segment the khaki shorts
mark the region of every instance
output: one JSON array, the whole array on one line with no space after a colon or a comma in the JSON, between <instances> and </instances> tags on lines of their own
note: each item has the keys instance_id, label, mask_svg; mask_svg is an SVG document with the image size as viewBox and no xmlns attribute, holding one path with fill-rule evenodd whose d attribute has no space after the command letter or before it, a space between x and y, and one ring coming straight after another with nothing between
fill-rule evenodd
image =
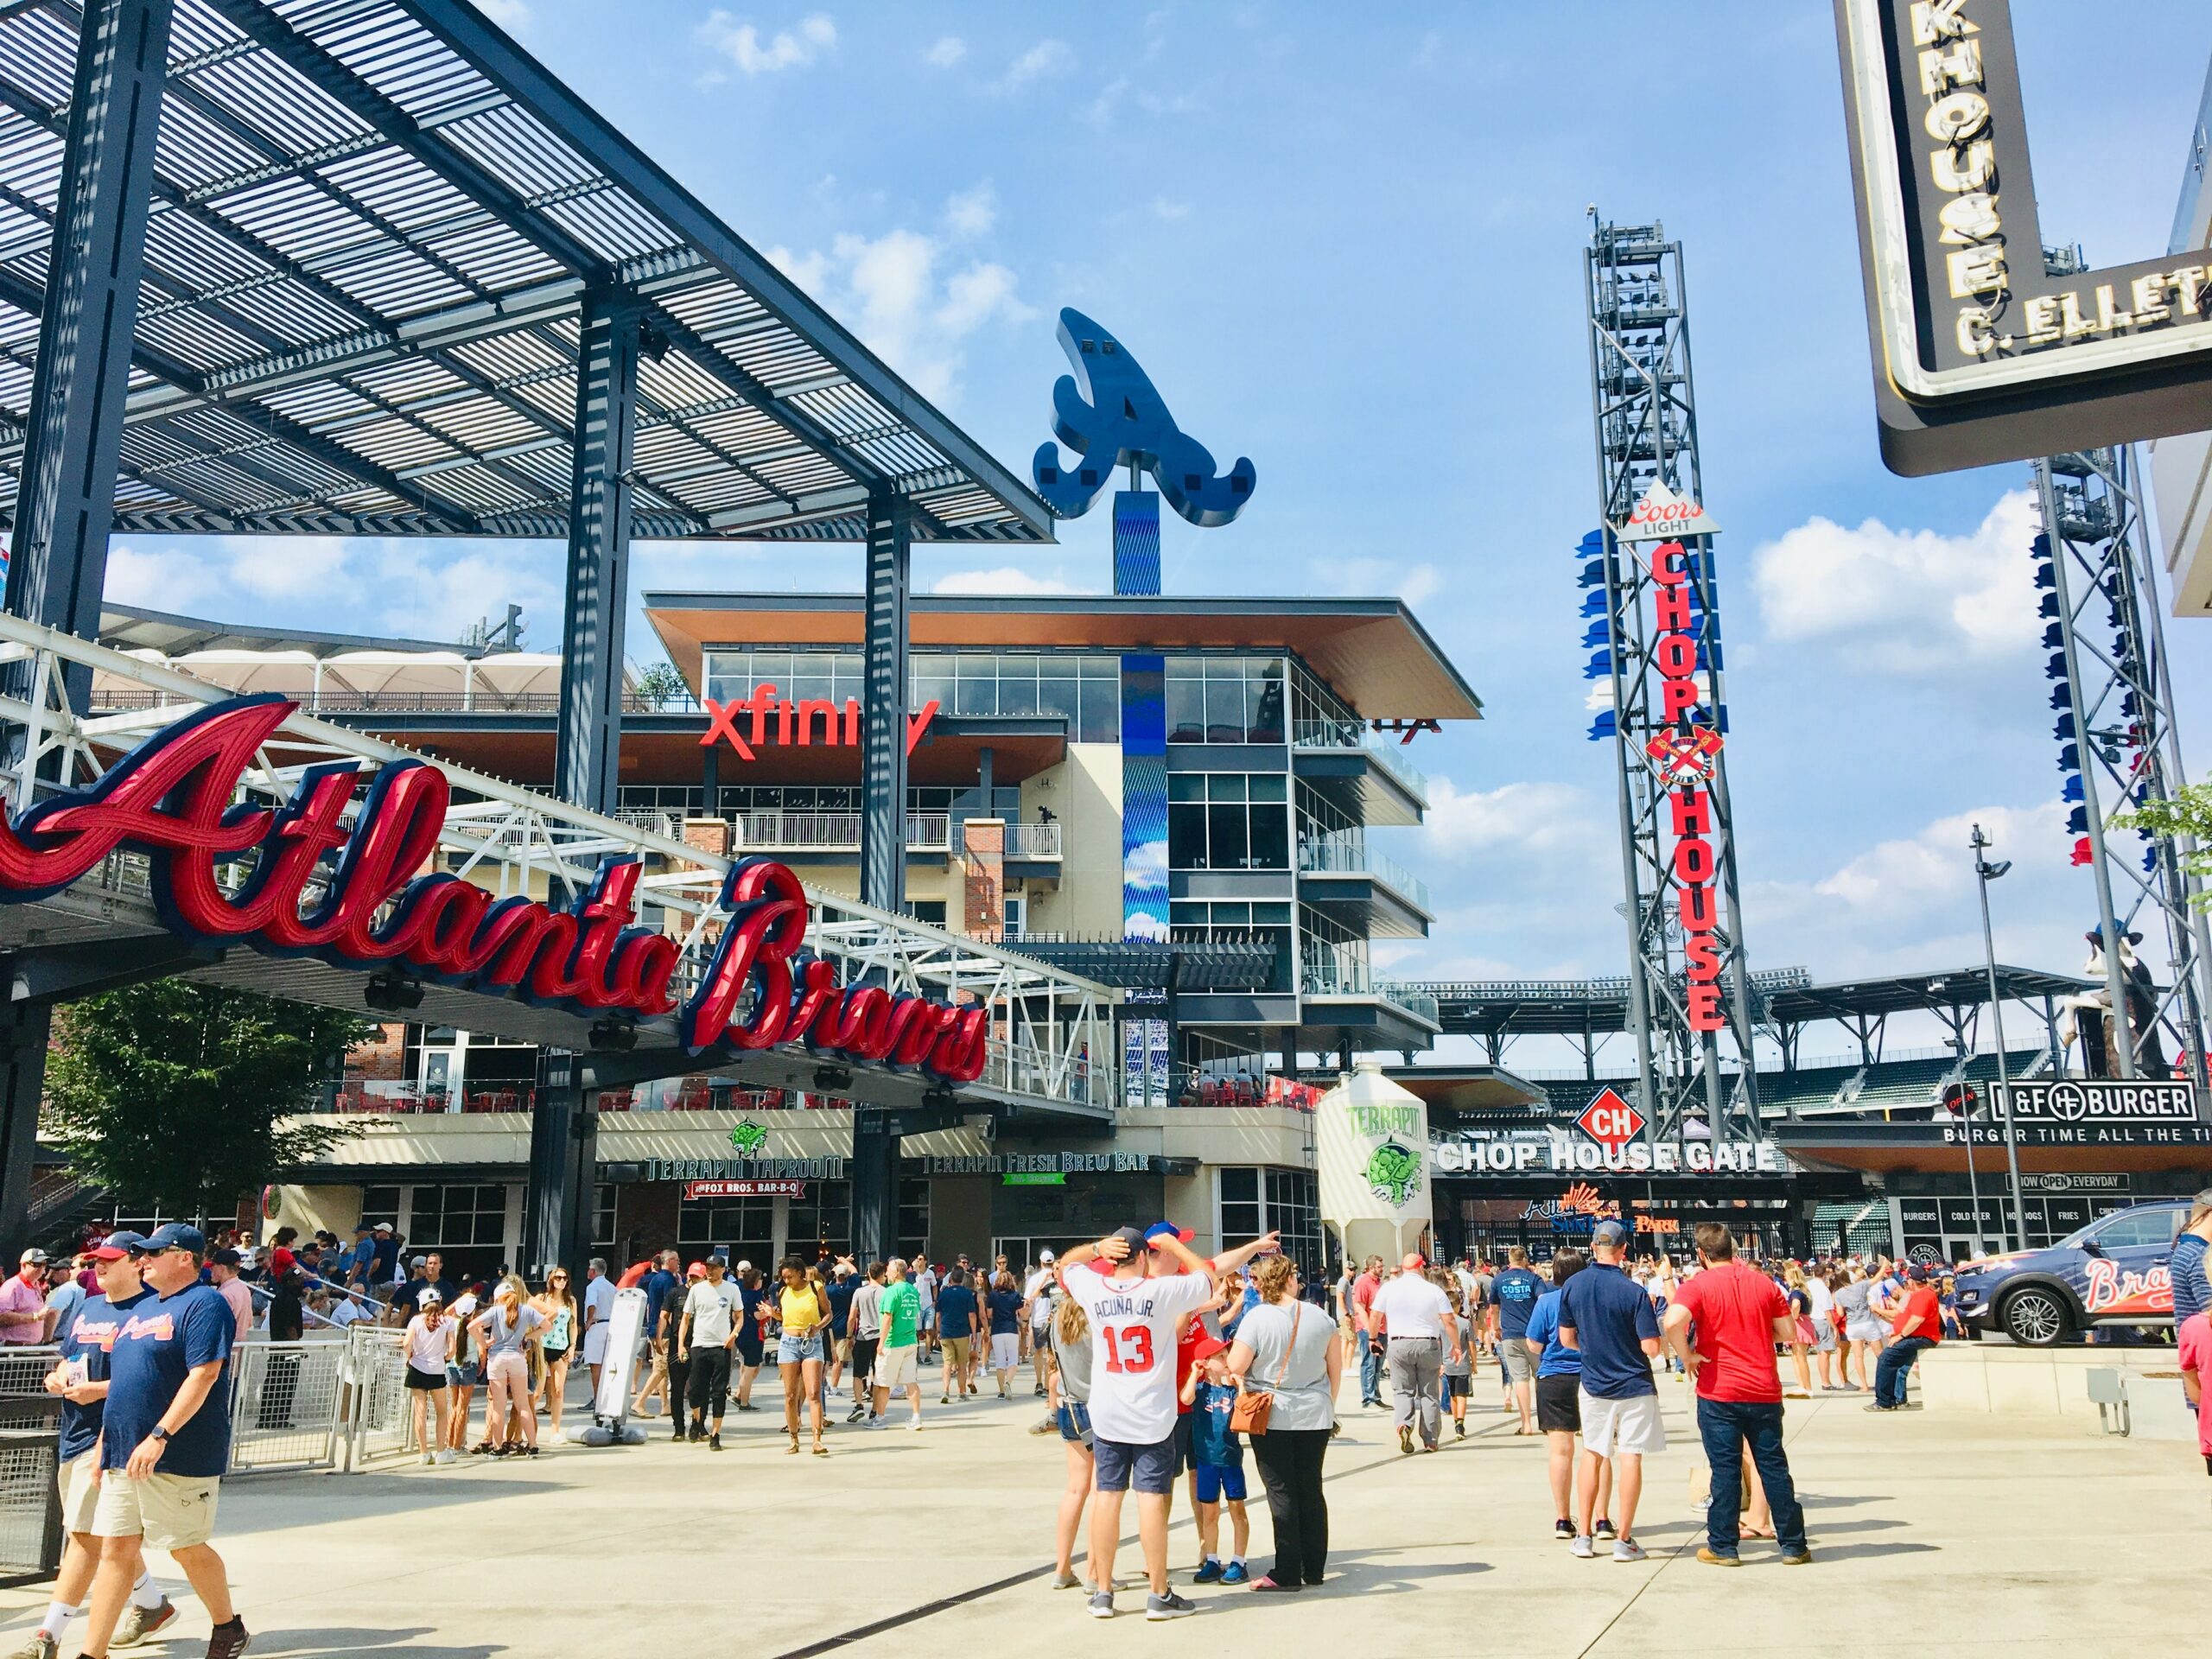
<instances>
[{"instance_id":1,"label":"khaki shorts","mask_svg":"<svg viewBox=\"0 0 2212 1659\"><path fill-rule=\"evenodd\" d=\"M968 1363L971 1338L944 1338L942 1345L944 1352L951 1365L957 1369Z\"/></svg>"},{"instance_id":2,"label":"khaki shorts","mask_svg":"<svg viewBox=\"0 0 2212 1659\"><path fill-rule=\"evenodd\" d=\"M96 1478L98 1471L92 1448L60 1466L58 1477L64 1531L70 1534L88 1534L92 1532L101 1484Z\"/></svg>"},{"instance_id":3,"label":"khaki shorts","mask_svg":"<svg viewBox=\"0 0 2212 1659\"><path fill-rule=\"evenodd\" d=\"M915 1385L918 1380L918 1345L911 1344L904 1346L879 1348L874 1366L873 1386L893 1392Z\"/></svg>"},{"instance_id":4,"label":"khaki shorts","mask_svg":"<svg viewBox=\"0 0 2212 1659\"><path fill-rule=\"evenodd\" d=\"M99 1484L99 1492L90 1530L98 1538L142 1536L148 1547L173 1551L205 1543L213 1534L219 1497L219 1478L156 1474L135 1479L117 1470L108 1471Z\"/></svg>"}]
</instances>

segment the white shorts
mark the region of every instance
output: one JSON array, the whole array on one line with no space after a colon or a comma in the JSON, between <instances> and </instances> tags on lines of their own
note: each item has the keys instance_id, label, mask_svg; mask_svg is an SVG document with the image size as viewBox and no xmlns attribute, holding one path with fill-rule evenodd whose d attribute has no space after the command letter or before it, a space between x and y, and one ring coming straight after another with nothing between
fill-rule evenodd
<instances>
[{"instance_id":1,"label":"white shorts","mask_svg":"<svg viewBox=\"0 0 2212 1659\"><path fill-rule=\"evenodd\" d=\"M132 1478L119 1470L111 1470L100 1480L91 1532L99 1538L142 1536L146 1546L170 1551L205 1543L213 1533L219 1497L219 1478L156 1474L142 1478Z\"/></svg>"},{"instance_id":2,"label":"white shorts","mask_svg":"<svg viewBox=\"0 0 2212 1659\"><path fill-rule=\"evenodd\" d=\"M603 1320L595 1324L585 1333L582 1346L584 1362L588 1364L601 1365L606 1362L608 1335L608 1323Z\"/></svg>"},{"instance_id":3,"label":"white shorts","mask_svg":"<svg viewBox=\"0 0 2212 1659\"><path fill-rule=\"evenodd\" d=\"M60 1466L58 1476L64 1531L70 1534L89 1534L92 1529L101 1484L95 1478L98 1471L92 1449L89 1449Z\"/></svg>"},{"instance_id":4,"label":"white shorts","mask_svg":"<svg viewBox=\"0 0 2212 1659\"><path fill-rule=\"evenodd\" d=\"M1667 1442L1656 1394L1636 1395L1624 1399L1604 1399L1583 1390L1577 1391L1585 1449L1600 1457L1655 1453L1663 1450Z\"/></svg>"},{"instance_id":5,"label":"white shorts","mask_svg":"<svg viewBox=\"0 0 2212 1659\"><path fill-rule=\"evenodd\" d=\"M918 1344L910 1344L900 1347L881 1347L878 1349L873 1369L872 1385L893 1393L917 1384Z\"/></svg>"},{"instance_id":6,"label":"white shorts","mask_svg":"<svg viewBox=\"0 0 2212 1659\"><path fill-rule=\"evenodd\" d=\"M1019 1364L1020 1346L1019 1333L994 1333L990 1339L990 1370L1012 1370Z\"/></svg>"}]
</instances>

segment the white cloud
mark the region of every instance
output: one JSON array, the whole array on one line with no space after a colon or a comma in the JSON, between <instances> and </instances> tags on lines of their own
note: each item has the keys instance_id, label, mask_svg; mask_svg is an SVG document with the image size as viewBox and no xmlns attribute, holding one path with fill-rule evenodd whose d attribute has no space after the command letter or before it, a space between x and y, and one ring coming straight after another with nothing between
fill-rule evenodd
<instances>
[{"instance_id":1,"label":"white cloud","mask_svg":"<svg viewBox=\"0 0 2212 1659\"><path fill-rule=\"evenodd\" d=\"M924 62L938 68L950 68L957 64L966 55L967 48L964 41L958 36L946 35L936 41L923 55Z\"/></svg>"},{"instance_id":2,"label":"white cloud","mask_svg":"<svg viewBox=\"0 0 2212 1659\"><path fill-rule=\"evenodd\" d=\"M1929 675L2024 655L2040 634L2029 544L2039 528L2031 494L2018 490L2004 496L1974 531L1963 535L1894 530L1871 518L1853 531L1817 517L1755 551L1752 579L1766 632L1779 641L1826 640L1851 646L1864 664L1894 672Z\"/></svg>"},{"instance_id":3,"label":"white cloud","mask_svg":"<svg viewBox=\"0 0 2212 1659\"><path fill-rule=\"evenodd\" d=\"M837 37L834 22L824 13L810 14L792 29L779 30L764 41L757 27L750 22L740 23L729 12L716 8L695 32L698 42L724 57L747 77L809 65L821 54L834 49ZM718 73L709 72L709 80L721 79Z\"/></svg>"},{"instance_id":4,"label":"white cloud","mask_svg":"<svg viewBox=\"0 0 2212 1659\"><path fill-rule=\"evenodd\" d=\"M780 247L770 249L769 258L837 314L927 397L949 401L957 393L966 340L990 322L1022 322L1036 314L1018 297L1016 274L996 262L974 258L948 271L948 240L902 226L874 238L841 232L829 251L799 253ZM995 220L995 205L988 184L951 200L945 218L957 232L971 235Z\"/></svg>"},{"instance_id":5,"label":"white cloud","mask_svg":"<svg viewBox=\"0 0 2212 1659\"><path fill-rule=\"evenodd\" d=\"M946 223L956 234L965 236L981 235L989 231L996 221L995 189L987 180L966 192L957 194L949 200L946 210Z\"/></svg>"},{"instance_id":6,"label":"white cloud","mask_svg":"<svg viewBox=\"0 0 2212 1659\"><path fill-rule=\"evenodd\" d=\"M254 594L280 599L314 596L335 601L351 595L358 587L350 572L351 544L337 537L224 538L232 582Z\"/></svg>"},{"instance_id":7,"label":"white cloud","mask_svg":"<svg viewBox=\"0 0 2212 1659\"><path fill-rule=\"evenodd\" d=\"M1394 561L1365 556L1358 556L1313 565L1314 576L1327 592L1351 596L1395 595L1414 607L1435 596L1443 588L1442 577L1435 566L1424 561L1407 567Z\"/></svg>"},{"instance_id":8,"label":"white cloud","mask_svg":"<svg viewBox=\"0 0 2212 1659\"><path fill-rule=\"evenodd\" d=\"M993 89L999 92L1012 92L1038 79L1065 73L1074 67L1075 54L1065 41L1048 38L1037 43L1012 61Z\"/></svg>"},{"instance_id":9,"label":"white cloud","mask_svg":"<svg viewBox=\"0 0 2212 1659\"><path fill-rule=\"evenodd\" d=\"M1151 211L1155 217L1166 222L1175 222L1188 219L1192 210L1191 203L1160 196L1155 197L1151 205Z\"/></svg>"},{"instance_id":10,"label":"white cloud","mask_svg":"<svg viewBox=\"0 0 2212 1659\"><path fill-rule=\"evenodd\" d=\"M1097 93L1084 109L1082 117L1092 125L1103 126L1109 123L1120 101L1128 90L1129 84L1126 78L1116 78L1104 84Z\"/></svg>"},{"instance_id":11,"label":"white cloud","mask_svg":"<svg viewBox=\"0 0 2212 1659\"><path fill-rule=\"evenodd\" d=\"M223 586L217 573L198 556L178 551L147 551L118 543L111 548L106 563L104 596L118 603L189 615L219 596Z\"/></svg>"},{"instance_id":12,"label":"white cloud","mask_svg":"<svg viewBox=\"0 0 2212 1659\"><path fill-rule=\"evenodd\" d=\"M1603 838L1598 806L1583 789L1576 785L1545 781L1515 781L1489 791L1460 791L1448 778L1429 779L1430 806L1419 840L1425 849L1447 860L1499 855L1510 849L1540 854L1586 851Z\"/></svg>"},{"instance_id":13,"label":"white cloud","mask_svg":"<svg viewBox=\"0 0 2212 1659\"><path fill-rule=\"evenodd\" d=\"M944 574L932 583L931 591L936 594L986 595L1073 594L1081 590L1063 579L1039 575L1019 567L1004 566L989 569L962 570Z\"/></svg>"},{"instance_id":14,"label":"white cloud","mask_svg":"<svg viewBox=\"0 0 2212 1659\"><path fill-rule=\"evenodd\" d=\"M519 32L528 28L531 20L531 11L524 0L477 0L478 7L492 22L511 33Z\"/></svg>"}]
</instances>

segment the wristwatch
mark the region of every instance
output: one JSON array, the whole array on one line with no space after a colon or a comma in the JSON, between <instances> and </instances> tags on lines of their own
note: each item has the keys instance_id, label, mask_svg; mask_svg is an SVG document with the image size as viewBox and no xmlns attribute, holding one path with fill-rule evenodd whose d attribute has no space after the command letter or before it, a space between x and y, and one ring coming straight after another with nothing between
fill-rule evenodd
<instances>
[{"instance_id":1,"label":"wristwatch","mask_svg":"<svg viewBox=\"0 0 2212 1659\"><path fill-rule=\"evenodd\" d=\"M166 1443L171 1439L171 1432L165 1427L157 1425L149 1438Z\"/></svg>"}]
</instances>

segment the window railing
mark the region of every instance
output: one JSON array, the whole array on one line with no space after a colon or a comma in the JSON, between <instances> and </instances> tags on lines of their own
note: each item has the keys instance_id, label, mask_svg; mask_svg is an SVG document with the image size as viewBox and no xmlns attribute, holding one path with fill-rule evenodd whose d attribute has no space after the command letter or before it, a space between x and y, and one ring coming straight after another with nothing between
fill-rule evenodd
<instances>
[{"instance_id":1,"label":"window railing","mask_svg":"<svg viewBox=\"0 0 2212 1659\"><path fill-rule=\"evenodd\" d=\"M1293 747L1311 750L1356 750L1363 753L1388 772L1424 806L1428 803L1425 776L1402 755L1403 745L1377 741L1364 722L1355 719L1300 720L1294 726Z\"/></svg>"},{"instance_id":2,"label":"window railing","mask_svg":"<svg viewBox=\"0 0 2212 1659\"><path fill-rule=\"evenodd\" d=\"M367 692L327 684L319 690L303 690L293 693L307 713L319 715L356 713L402 714L434 713L533 714L558 712L561 703L560 692L501 693L485 685L454 692ZM164 692L137 688L95 686L90 701L92 712L117 713L185 704L188 700ZM688 690L656 699L626 691L621 699L625 714L697 712L700 703Z\"/></svg>"},{"instance_id":3,"label":"window railing","mask_svg":"<svg viewBox=\"0 0 2212 1659\"><path fill-rule=\"evenodd\" d=\"M1430 893L1426 882L1383 854L1368 846L1362 834L1338 834L1301 836L1298 850L1300 870L1306 873L1364 874L1386 883L1426 912L1431 911Z\"/></svg>"},{"instance_id":4,"label":"window railing","mask_svg":"<svg viewBox=\"0 0 2212 1659\"><path fill-rule=\"evenodd\" d=\"M1010 823L1006 826L1005 856L1010 859L1058 860L1063 856L1062 823L1054 821L1047 823Z\"/></svg>"},{"instance_id":5,"label":"window railing","mask_svg":"<svg viewBox=\"0 0 2212 1659\"><path fill-rule=\"evenodd\" d=\"M856 813L747 813L734 817L738 852L765 852L780 850L858 850L861 841L862 815ZM950 848L950 820L949 813L906 813L906 843L910 851L942 851Z\"/></svg>"}]
</instances>

